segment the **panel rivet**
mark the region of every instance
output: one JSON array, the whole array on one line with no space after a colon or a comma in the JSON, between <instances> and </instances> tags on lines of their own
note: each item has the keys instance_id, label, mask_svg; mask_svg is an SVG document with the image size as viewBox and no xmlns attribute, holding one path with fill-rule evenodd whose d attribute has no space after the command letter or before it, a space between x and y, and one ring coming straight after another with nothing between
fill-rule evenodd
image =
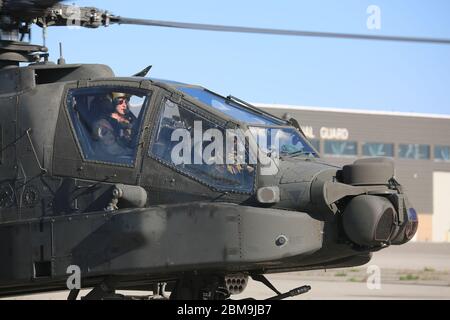
<instances>
[{"instance_id":1,"label":"panel rivet","mask_svg":"<svg viewBox=\"0 0 450 320\"><path fill-rule=\"evenodd\" d=\"M275 244L280 247L285 245L288 241L287 237L283 235L281 235L276 238Z\"/></svg>"}]
</instances>

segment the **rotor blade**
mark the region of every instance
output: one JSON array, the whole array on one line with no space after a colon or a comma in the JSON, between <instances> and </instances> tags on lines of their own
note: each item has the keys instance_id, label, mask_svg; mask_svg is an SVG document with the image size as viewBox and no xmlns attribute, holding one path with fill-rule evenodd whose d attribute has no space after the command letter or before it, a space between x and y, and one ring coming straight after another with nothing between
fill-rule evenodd
<instances>
[{"instance_id":1,"label":"rotor blade","mask_svg":"<svg viewBox=\"0 0 450 320\"><path fill-rule=\"evenodd\" d=\"M333 38L361 40L392 41L397 42L429 43L436 44L450 44L450 39L440 38L428 38L414 37L394 36L372 35L356 34L344 33L322 32L291 30L276 29L235 26L230 26L207 24L189 23L166 21L127 18L116 16L111 16L111 23L138 25L163 27L184 29L226 32L260 34L310 37Z\"/></svg>"}]
</instances>

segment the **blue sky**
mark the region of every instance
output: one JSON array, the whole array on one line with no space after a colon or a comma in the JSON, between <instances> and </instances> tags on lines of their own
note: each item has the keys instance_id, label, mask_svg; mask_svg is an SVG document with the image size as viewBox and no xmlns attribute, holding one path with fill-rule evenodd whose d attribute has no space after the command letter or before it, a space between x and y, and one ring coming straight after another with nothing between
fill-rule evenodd
<instances>
[{"instance_id":1,"label":"blue sky","mask_svg":"<svg viewBox=\"0 0 450 320\"><path fill-rule=\"evenodd\" d=\"M396 43L239 34L217 33L123 25L95 30L83 29L49 28L47 43L54 61L58 56L58 42L63 41L65 57L68 63L104 63L110 65L117 75L130 75L152 64L151 76L203 85L222 94L232 94L252 102L393 111L450 114L450 46L440 45ZM317 0L301 1L297 0L257 1L167 0L163 1L145 0L113 1L83 0L75 4L104 8L120 16L165 20L289 29L413 36L442 37L450 38L450 1L446 0ZM368 5L378 5L381 10L381 30L368 30L366 26L368 16L366 12ZM41 43L40 31L36 28L33 35L33 42Z\"/></svg>"}]
</instances>

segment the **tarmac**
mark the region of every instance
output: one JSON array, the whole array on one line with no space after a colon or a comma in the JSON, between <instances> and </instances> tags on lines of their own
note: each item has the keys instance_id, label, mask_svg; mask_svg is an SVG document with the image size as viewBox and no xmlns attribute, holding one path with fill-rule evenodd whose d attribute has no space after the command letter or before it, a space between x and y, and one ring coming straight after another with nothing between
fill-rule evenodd
<instances>
[{"instance_id":1,"label":"tarmac","mask_svg":"<svg viewBox=\"0 0 450 320\"><path fill-rule=\"evenodd\" d=\"M277 289L283 293L304 285L309 285L313 288L307 293L287 299L314 300L371 300L386 299L391 300L395 299L406 300L439 299L450 300L450 243L435 244L431 243L409 243L402 246L392 246L374 254L373 258L367 265L353 268L322 270L268 275L267 277ZM261 283L250 280L246 289L242 294L232 296L232 299L254 298L260 300L274 296L273 292ZM15 300L63 300L67 298L68 291L61 292L40 294L7 298ZM119 292L122 293L142 295L147 294L142 292ZM88 291L83 290L79 296L85 295Z\"/></svg>"},{"instance_id":2,"label":"tarmac","mask_svg":"<svg viewBox=\"0 0 450 320\"><path fill-rule=\"evenodd\" d=\"M284 274L268 275L267 277L277 289L283 293L303 285L309 285L313 288L306 294L288 299L311 299L344 300L348 299L361 300L394 299L406 300L413 299L441 299L450 300L450 243L416 243L412 242L401 246L392 246L374 254L372 260L364 266L349 268L313 271L288 273ZM247 290L237 297L243 298L251 296L257 299L262 299L275 295L262 284L249 281Z\"/></svg>"}]
</instances>

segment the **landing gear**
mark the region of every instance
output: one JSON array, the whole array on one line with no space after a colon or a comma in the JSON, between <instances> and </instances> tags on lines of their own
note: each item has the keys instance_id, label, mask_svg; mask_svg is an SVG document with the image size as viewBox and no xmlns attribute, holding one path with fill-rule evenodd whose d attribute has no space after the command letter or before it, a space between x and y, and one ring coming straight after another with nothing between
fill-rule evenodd
<instances>
[{"instance_id":1,"label":"landing gear","mask_svg":"<svg viewBox=\"0 0 450 320\"><path fill-rule=\"evenodd\" d=\"M215 276L188 276L179 280L175 286L170 296L170 300L225 300L229 298L230 294L227 288L223 277Z\"/></svg>"},{"instance_id":2,"label":"landing gear","mask_svg":"<svg viewBox=\"0 0 450 320\"><path fill-rule=\"evenodd\" d=\"M72 300L76 300L80 291L80 289L72 289L70 292L68 298L66 299L70 301Z\"/></svg>"},{"instance_id":3,"label":"landing gear","mask_svg":"<svg viewBox=\"0 0 450 320\"><path fill-rule=\"evenodd\" d=\"M117 282L112 279L106 279L106 280L102 282L102 283L95 287L85 296L80 299L85 300L125 300L126 296L119 294L117 294L115 288L116 288Z\"/></svg>"},{"instance_id":4,"label":"landing gear","mask_svg":"<svg viewBox=\"0 0 450 320\"><path fill-rule=\"evenodd\" d=\"M246 288L248 281L248 275L236 274L235 275L219 276L214 275L202 276L195 275L185 276L174 283L169 283L171 293L169 297L166 293L166 283L155 283L152 288L153 294L140 296L125 295L116 293L116 289L119 283L113 279L107 279L95 287L85 296L80 299L85 300L181 300L228 300L232 294L240 294ZM285 293L281 293L271 284L267 278L262 275L251 275L252 280L262 283L272 290L276 295L265 300L280 300L309 292L312 288L307 285L296 288ZM68 300L76 300L81 290L75 289L69 293ZM255 300L251 298L248 300Z\"/></svg>"},{"instance_id":5,"label":"landing gear","mask_svg":"<svg viewBox=\"0 0 450 320\"><path fill-rule=\"evenodd\" d=\"M178 281L169 299L178 300L224 300L229 299L230 295L242 293L246 286L248 281L248 276L240 275L230 275L225 277L215 276L210 276L204 277L196 276L186 277ZM262 283L275 292L276 295L265 300L280 300L300 295L310 291L311 287L307 285L296 288L285 293L281 293L271 284L267 278L262 275L251 275L252 279Z\"/></svg>"},{"instance_id":6,"label":"landing gear","mask_svg":"<svg viewBox=\"0 0 450 320\"><path fill-rule=\"evenodd\" d=\"M119 283L112 279L106 279L101 283L93 288L86 296L81 297L81 300L168 300L169 298L165 291L166 287L166 283L155 283L152 288L153 294L149 295L140 295L140 296L120 294L116 292L116 287L117 289ZM67 300L76 300L79 294L80 290L78 289L74 289L70 291Z\"/></svg>"},{"instance_id":7,"label":"landing gear","mask_svg":"<svg viewBox=\"0 0 450 320\"><path fill-rule=\"evenodd\" d=\"M157 283L154 285L153 292L153 297L152 295L150 299L153 300L168 300L169 298L169 297L166 292L166 287L167 283Z\"/></svg>"}]
</instances>

